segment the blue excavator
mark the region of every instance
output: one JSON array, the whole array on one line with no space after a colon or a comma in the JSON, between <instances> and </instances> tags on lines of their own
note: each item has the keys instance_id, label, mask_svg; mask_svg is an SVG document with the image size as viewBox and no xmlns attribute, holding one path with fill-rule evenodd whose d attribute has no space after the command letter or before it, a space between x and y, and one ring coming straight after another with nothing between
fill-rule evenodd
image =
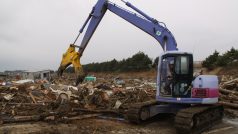
<instances>
[{"instance_id":1,"label":"blue excavator","mask_svg":"<svg viewBox=\"0 0 238 134\"><path fill-rule=\"evenodd\" d=\"M172 33L167 28L165 24L149 16L130 3L124 0L120 0L123 2L136 12L132 12L121 7L107 0L98 0L87 18L74 42L69 47L66 53L63 54L61 64L58 70L58 74L61 76L63 72L71 63L74 67L77 78L76 84L80 83L84 80L85 74L82 66L80 63L80 59L91 38L103 17L108 10L112 12L156 39L159 43L164 51L161 55L158 65L156 101L152 101L135 104L128 109L125 116L131 122L140 123L149 119L161 113L167 113L175 115L174 125L178 133L184 134L191 133L200 133L223 119L223 113L224 109L222 105L218 104L219 92L218 77L214 75L206 75L200 74L196 76L193 76L193 56L191 53L178 51L176 41ZM76 41L87 25L87 29L80 46L75 45ZM77 47L79 51L75 51Z\"/></svg>"}]
</instances>

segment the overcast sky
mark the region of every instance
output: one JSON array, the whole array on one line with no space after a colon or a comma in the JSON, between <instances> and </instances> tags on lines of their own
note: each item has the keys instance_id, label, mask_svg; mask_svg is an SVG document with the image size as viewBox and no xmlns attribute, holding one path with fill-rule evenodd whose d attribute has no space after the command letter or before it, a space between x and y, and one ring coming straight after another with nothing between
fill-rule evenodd
<instances>
[{"instance_id":1,"label":"overcast sky","mask_svg":"<svg viewBox=\"0 0 238 134\"><path fill-rule=\"evenodd\" d=\"M92 8L98 0L0 0L0 71L19 69L31 70L50 69L56 70L60 63L62 55L73 41ZM128 0L133 4L152 17L165 23L169 29L174 35L178 44L178 48L182 51L194 52L194 60L202 60L216 50L222 53L230 49L231 47L238 48L238 41L237 37L238 33L238 0ZM163 50L156 40L137 28L110 12L108 11L88 45L81 60L82 64L94 62L100 62L115 59L120 60L131 56L140 51L144 52L152 58L159 56ZM110 0L121 6L127 8L120 0ZM77 43L80 44L80 39Z\"/></svg>"}]
</instances>

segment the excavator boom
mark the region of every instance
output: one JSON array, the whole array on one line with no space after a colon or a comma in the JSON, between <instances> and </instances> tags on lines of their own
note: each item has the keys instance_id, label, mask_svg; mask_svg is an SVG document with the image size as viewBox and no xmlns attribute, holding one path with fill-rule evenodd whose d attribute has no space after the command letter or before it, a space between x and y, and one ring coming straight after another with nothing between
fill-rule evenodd
<instances>
[{"instance_id":1,"label":"excavator boom","mask_svg":"<svg viewBox=\"0 0 238 134\"><path fill-rule=\"evenodd\" d=\"M175 39L171 32L167 29L164 23L160 22L153 18L149 16L140 10L130 3L123 0L121 1L123 2L129 7L133 9L134 11L138 13L139 14L134 13L106 0L99 0L93 8L85 22L80 30L79 34L73 44L69 47L67 51L63 56L60 67L59 68L59 75L62 75L63 71L71 64L73 64L75 71L78 76L76 84L83 81L85 74L81 65L79 61L77 62L74 60L80 60L81 57L90 40L106 12L108 10L132 24L153 37L157 40L163 49L165 51L169 51L178 50L177 48L177 44ZM76 46L75 44L79 36L87 25L88 23L88 26L80 46ZM79 47L78 52L75 51L75 47ZM68 51L72 49L74 50L70 51Z\"/></svg>"}]
</instances>

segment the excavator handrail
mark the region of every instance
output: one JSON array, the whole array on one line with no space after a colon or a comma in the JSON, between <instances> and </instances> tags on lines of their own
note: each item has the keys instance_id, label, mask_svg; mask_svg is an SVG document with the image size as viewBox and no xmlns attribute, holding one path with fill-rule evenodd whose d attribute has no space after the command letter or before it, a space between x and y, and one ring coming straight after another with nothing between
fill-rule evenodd
<instances>
[{"instance_id":1,"label":"excavator handrail","mask_svg":"<svg viewBox=\"0 0 238 134\"><path fill-rule=\"evenodd\" d=\"M142 18L143 19L147 20L145 17L139 14L133 12L127 9L116 4L112 2L108 1L108 3L118 7L119 8L120 8L135 15L138 17Z\"/></svg>"}]
</instances>

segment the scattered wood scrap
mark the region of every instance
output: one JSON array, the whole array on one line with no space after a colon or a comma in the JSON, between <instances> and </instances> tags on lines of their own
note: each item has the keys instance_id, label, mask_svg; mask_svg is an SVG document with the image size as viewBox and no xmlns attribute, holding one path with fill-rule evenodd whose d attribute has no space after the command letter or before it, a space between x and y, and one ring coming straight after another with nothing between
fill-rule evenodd
<instances>
[{"instance_id":1,"label":"scattered wood scrap","mask_svg":"<svg viewBox=\"0 0 238 134\"><path fill-rule=\"evenodd\" d=\"M220 88L219 90L220 94L219 103L223 105L224 105L225 109L225 113L229 115L234 117L238 117L238 78L234 78L230 76L223 76L220 84Z\"/></svg>"}]
</instances>

